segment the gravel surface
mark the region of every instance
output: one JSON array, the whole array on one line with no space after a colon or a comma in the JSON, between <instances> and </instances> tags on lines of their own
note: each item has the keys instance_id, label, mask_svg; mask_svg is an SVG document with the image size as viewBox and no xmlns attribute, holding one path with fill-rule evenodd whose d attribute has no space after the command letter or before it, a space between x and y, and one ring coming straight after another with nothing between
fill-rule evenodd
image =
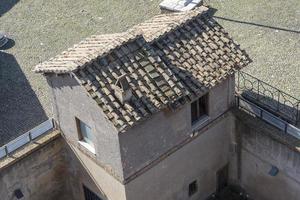
<instances>
[{"instance_id":1,"label":"gravel surface","mask_svg":"<svg viewBox=\"0 0 300 200\"><path fill-rule=\"evenodd\" d=\"M240 44L242 48L246 49L253 61L251 65L245 69L245 71L270 84L300 99L300 0L289 0L287 1L275 0L207 0L205 3L218 10L215 14L217 20L233 37Z\"/></svg>"}]
</instances>

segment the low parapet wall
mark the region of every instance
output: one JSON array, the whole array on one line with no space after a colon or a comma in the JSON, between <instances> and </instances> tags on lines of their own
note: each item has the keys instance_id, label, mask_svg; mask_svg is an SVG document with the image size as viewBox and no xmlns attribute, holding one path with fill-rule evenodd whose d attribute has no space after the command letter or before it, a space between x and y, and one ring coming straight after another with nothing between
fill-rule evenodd
<instances>
[{"instance_id":1,"label":"low parapet wall","mask_svg":"<svg viewBox=\"0 0 300 200\"><path fill-rule=\"evenodd\" d=\"M8 157L0 160L0 194L1 200L8 200L17 199L16 196L22 197L21 199L39 200L62 199L61 193L64 188L64 180L63 178L66 170L63 155L64 147L63 140L58 131L54 131L42 136L33 142L26 145L21 149L15 152Z\"/></svg>"}]
</instances>

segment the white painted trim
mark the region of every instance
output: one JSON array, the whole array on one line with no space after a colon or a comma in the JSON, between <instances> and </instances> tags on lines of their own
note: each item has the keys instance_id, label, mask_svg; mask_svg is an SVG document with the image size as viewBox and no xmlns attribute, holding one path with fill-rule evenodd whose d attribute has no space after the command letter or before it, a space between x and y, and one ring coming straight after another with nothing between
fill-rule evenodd
<instances>
[{"instance_id":1,"label":"white painted trim","mask_svg":"<svg viewBox=\"0 0 300 200\"><path fill-rule=\"evenodd\" d=\"M93 147L89 144L83 141L78 141L79 144L89 151L95 155L96 155L96 152L94 147Z\"/></svg>"}]
</instances>

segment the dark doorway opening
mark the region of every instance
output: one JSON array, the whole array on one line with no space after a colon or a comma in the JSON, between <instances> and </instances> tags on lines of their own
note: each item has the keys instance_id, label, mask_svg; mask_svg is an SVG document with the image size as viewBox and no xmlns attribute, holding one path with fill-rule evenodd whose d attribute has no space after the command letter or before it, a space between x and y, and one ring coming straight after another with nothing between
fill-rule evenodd
<instances>
[{"instance_id":1,"label":"dark doorway opening","mask_svg":"<svg viewBox=\"0 0 300 200\"><path fill-rule=\"evenodd\" d=\"M99 197L93 192L84 185L83 186L84 193L85 199L86 200L103 200Z\"/></svg>"},{"instance_id":2,"label":"dark doorway opening","mask_svg":"<svg viewBox=\"0 0 300 200\"><path fill-rule=\"evenodd\" d=\"M227 163L224 167L217 171L217 193L219 193L223 190L228 186L228 165Z\"/></svg>"}]
</instances>

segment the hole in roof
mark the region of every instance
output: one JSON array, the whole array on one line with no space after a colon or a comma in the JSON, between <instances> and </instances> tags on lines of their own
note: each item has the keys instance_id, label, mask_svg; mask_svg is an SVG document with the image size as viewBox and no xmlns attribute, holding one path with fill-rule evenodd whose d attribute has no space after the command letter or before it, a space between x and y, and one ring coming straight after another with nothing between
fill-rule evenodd
<instances>
[{"instance_id":1,"label":"hole in roof","mask_svg":"<svg viewBox=\"0 0 300 200\"><path fill-rule=\"evenodd\" d=\"M127 75L125 74L122 75L118 77L116 82L113 87L115 96L118 98L121 103L123 103L130 100L132 96L132 92L128 81L127 79Z\"/></svg>"}]
</instances>

